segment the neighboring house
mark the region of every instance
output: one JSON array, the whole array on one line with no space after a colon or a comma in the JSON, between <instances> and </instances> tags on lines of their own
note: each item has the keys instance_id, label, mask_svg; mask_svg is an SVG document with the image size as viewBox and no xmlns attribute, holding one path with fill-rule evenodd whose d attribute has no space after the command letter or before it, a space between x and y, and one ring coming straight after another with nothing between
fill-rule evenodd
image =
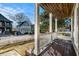
<instances>
[{"instance_id":1,"label":"neighboring house","mask_svg":"<svg viewBox=\"0 0 79 59\"><path fill-rule=\"evenodd\" d=\"M17 27L19 33L24 34L28 34L32 33L32 24L28 24L30 23L26 21L22 22L19 22L19 25Z\"/></svg>"},{"instance_id":2,"label":"neighboring house","mask_svg":"<svg viewBox=\"0 0 79 59\"><path fill-rule=\"evenodd\" d=\"M17 23L17 25L15 24L13 25L14 22L12 20L14 19L12 19L8 15L5 15L4 13L0 13L0 36L3 36L3 35L24 35L24 34L31 34L31 33L34 33L34 25L30 22L29 18L27 16L23 16L21 15L21 16L16 17L16 20L19 20L15 22ZM15 27L14 25L16 25ZM22 20L20 21L20 20ZM21 16L22 16L22 17ZM23 18L22 17L23 17ZM24 19L24 20L23 20Z\"/></svg>"},{"instance_id":3,"label":"neighboring house","mask_svg":"<svg viewBox=\"0 0 79 59\"><path fill-rule=\"evenodd\" d=\"M6 17L1 14L0 15L0 35L7 35L11 34L12 30L12 21L8 20Z\"/></svg>"},{"instance_id":4,"label":"neighboring house","mask_svg":"<svg viewBox=\"0 0 79 59\"><path fill-rule=\"evenodd\" d=\"M19 13L15 15L15 19L18 25L17 24L17 28L16 26L18 32L16 33L19 35L29 34L33 33L32 30L33 32L33 27L34 27L29 18L28 19L28 15L27 17L24 13Z\"/></svg>"}]
</instances>

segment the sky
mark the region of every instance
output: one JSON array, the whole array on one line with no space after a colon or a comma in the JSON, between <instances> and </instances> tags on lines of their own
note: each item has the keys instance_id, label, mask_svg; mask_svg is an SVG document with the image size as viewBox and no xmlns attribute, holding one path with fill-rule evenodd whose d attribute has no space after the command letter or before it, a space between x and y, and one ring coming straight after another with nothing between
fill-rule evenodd
<instances>
[{"instance_id":1,"label":"sky","mask_svg":"<svg viewBox=\"0 0 79 59\"><path fill-rule=\"evenodd\" d=\"M34 3L0 3L0 11L1 9L6 9L3 12L6 11L6 13L11 13L11 14L15 14L21 12L24 13L26 16L28 16L28 17L33 25L35 20L34 20L34 8L35 8L35 6ZM40 13L42 13L44 10L42 8L40 8ZM6 10L7 10L7 11Z\"/></svg>"}]
</instances>

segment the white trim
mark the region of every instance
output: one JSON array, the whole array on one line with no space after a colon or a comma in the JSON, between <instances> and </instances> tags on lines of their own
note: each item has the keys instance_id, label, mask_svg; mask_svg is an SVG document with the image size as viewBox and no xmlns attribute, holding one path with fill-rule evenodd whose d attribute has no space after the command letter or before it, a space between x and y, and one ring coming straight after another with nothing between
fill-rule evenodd
<instances>
[{"instance_id":1,"label":"white trim","mask_svg":"<svg viewBox=\"0 0 79 59\"><path fill-rule=\"evenodd\" d=\"M56 32L59 33L67 33L71 34L71 32Z\"/></svg>"}]
</instances>

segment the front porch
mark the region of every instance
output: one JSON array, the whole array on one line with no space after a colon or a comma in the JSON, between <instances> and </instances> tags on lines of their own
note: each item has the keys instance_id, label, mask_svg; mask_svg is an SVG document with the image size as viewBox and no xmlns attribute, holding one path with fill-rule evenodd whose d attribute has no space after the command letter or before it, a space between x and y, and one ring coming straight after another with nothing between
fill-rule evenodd
<instances>
[{"instance_id":1,"label":"front porch","mask_svg":"<svg viewBox=\"0 0 79 59\"><path fill-rule=\"evenodd\" d=\"M34 38L35 37L34 39L35 41L34 40L35 44L34 54L37 55L38 55L47 48L47 45L52 43L53 44L52 42L56 39L57 39L61 40L59 39L68 40L66 41L70 40L71 41L74 48L73 48L75 51L74 55L76 53L77 56L78 54L78 16L77 18L78 15L77 14L78 10L77 12L78 6L78 4L64 3L57 3L59 4L55 3L50 4L52 3L42 3L40 4L36 3L35 6L35 34ZM49 13L49 20L48 18L49 22L49 36L46 36L46 33L44 33L45 37L44 35L44 38L41 38L40 35L42 35L40 32L40 22L39 11L39 7L41 7L45 9L45 11ZM57 22L59 20L63 18L70 18L71 22L71 31L69 32L58 32L58 28L57 25L58 27ZM55 23L55 32L53 32L52 25L52 21L54 17ZM41 44L42 40L39 39L43 39L48 41L45 41L44 45L41 49ZM59 33L65 33L66 35L66 33L70 34L69 38L68 36L59 35L61 34ZM53 33L55 34L52 34Z\"/></svg>"},{"instance_id":2,"label":"front porch","mask_svg":"<svg viewBox=\"0 0 79 59\"><path fill-rule=\"evenodd\" d=\"M78 47L78 29L79 31L78 26L78 6L79 4L63 3L51 3L53 4L49 3L36 3L35 6L35 29L34 33L35 32L33 36L30 35L20 36L15 37L11 36L10 38L8 37L1 38L2 41L0 42L1 44L0 54L1 56L3 55L7 55L7 54L8 51L10 51L9 54L8 52L9 56L11 52L10 49L11 50L12 50L13 53L11 54L15 54L14 53L18 55L16 52L16 51L21 55L24 56L28 55L29 57L29 55L34 56L32 55L37 56L74 56L79 55L78 52L79 52ZM39 16L39 8L42 7L48 14L49 12L48 23L49 23L48 32L44 33L41 33L40 30L41 29L40 26L40 20L41 20ZM62 32L58 30L58 20L62 21L63 20L60 20L64 18L69 18L70 21L71 19L70 26L71 24L70 29L72 30L68 31L62 31ZM55 21L55 24L53 25L52 19L53 20ZM52 24L55 28L55 31L52 27ZM17 50L15 51L13 50ZM5 51L6 53L4 53Z\"/></svg>"}]
</instances>

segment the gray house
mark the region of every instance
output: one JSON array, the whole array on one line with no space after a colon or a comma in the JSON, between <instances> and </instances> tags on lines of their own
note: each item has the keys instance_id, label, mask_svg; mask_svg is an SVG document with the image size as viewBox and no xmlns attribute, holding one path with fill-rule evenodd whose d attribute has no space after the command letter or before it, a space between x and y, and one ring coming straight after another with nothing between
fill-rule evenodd
<instances>
[{"instance_id":1,"label":"gray house","mask_svg":"<svg viewBox=\"0 0 79 59\"><path fill-rule=\"evenodd\" d=\"M8 20L4 15L0 14L0 35L7 35L11 34L12 30L12 21Z\"/></svg>"},{"instance_id":2,"label":"gray house","mask_svg":"<svg viewBox=\"0 0 79 59\"><path fill-rule=\"evenodd\" d=\"M30 20L26 15L22 13L19 13L14 16L16 16L17 24L18 22L17 29L17 34L23 34L21 35L25 34L29 34L33 33L33 29L34 27Z\"/></svg>"},{"instance_id":3,"label":"gray house","mask_svg":"<svg viewBox=\"0 0 79 59\"><path fill-rule=\"evenodd\" d=\"M28 34L32 32L31 26L32 27L31 25L33 24L28 24L28 22L26 21L22 22L20 22L20 23L17 27L18 32L22 34Z\"/></svg>"}]
</instances>

